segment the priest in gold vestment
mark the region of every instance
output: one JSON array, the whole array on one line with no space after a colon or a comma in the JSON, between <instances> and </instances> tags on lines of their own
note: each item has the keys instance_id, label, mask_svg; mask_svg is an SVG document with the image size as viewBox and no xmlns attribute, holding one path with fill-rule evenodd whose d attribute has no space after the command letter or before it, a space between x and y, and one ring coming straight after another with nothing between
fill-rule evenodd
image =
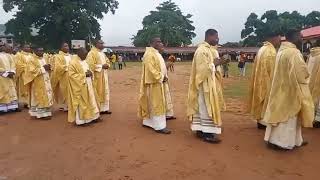
<instances>
[{"instance_id":1,"label":"priest in gold vestment","mask_svg":"<svg viewBox=\"0 0 320 180\"><path fill-rule=\"evenodd\" d=\"M269 100L264 118L264 121L267 123L267 127L264 140L268 143L269 147L284 150L282 149L289 150L308 144L303 139L301 131L302 127L312 127L314 118L314 105L308 83L310 75L308 72L307 66L300 51L297 47L301 44L301 35L299 30L290 30L286 35L286 40L288 41L282 43L277 56L274 70L274 74L270 93Z\"/></svg>"},{"instance_id":2,"label":"priest in gold vestment","mask_svg":"<svg viewBox=\"0 0 320 180\"><path fill-rule=\"evenodd\" d=\"M80 48L77 53L77 55L73 56L69 66L68 75L69 73L68 84L68 108L69 106L68 115L68 122L73 123L77 125L84 125L89 123L93 121L98 121L100 116L97 98L95 90L93 86L93 73L90 71L89 66L85 60L87 55L87 50L83 48Z\"/></svg>"},{"instance_id":3,"label":"priest in gold vestment","mask_svg":"<svg viewBox=\"0 0 320 180\"><path fill-rule=\"evenodd\" d=\"M24 78L26 77L25 74L27 65L32 58L32 50L29 44L24 44L23 47L22 51L18 52L15 57L16 61L16 80L17 88L18 100L21 105L27 106L31 107L29 106L30 98L30 88L29 84L26 84Z\"/></svg>"},{"instance_id":4,"label":"priest in gold vestment","mask_svg":"<svg viewBox=\"0 0 320 180\"><path fill-rule=\"evenodd\" d=\"M259 50L255 59L252 72L250 88L249 95L249 110L254 119L257 121L257 129L265 129L266 125L262 120L264 116L266 108L268 103L271 85L272 82L277 50L276 50L280 45L281 41L281 37L277 32L272 32L267 35L266 40L263 45Z\"/></svg>"},{"instance_id":5,"label":"priest in gold vestment","mask_svg":"<svg viewBox=\"0 0 320 180\"><path fill-rule=\"evenodd\" d=\"M168 79L166 66L163 58L160 52L163 48L163 44L160 38L153 38L150 43L150 47L147 47L145 53L143 57L142 68L142 73L140 86L139 99L139 104L138 115L143 121L143 126L148 127L154 129L157 133L166 134L170 134L171 132L167 127L166 121L166 117L169 103L167 105L167 100L166 88Z\"/></svg>"},{"instance_id":6,"label":"priest in gold vestment","mask_svg":"<svg viewBox=\"0 0 320 180\"><path fill-rule=\"evenodd\" d=\"M18 99L16 89L15 79L14 78L16 70L15 65L14 56L10 53L12 53L12 49L13 48L6 44L1 47L0 48L0 113L12 111L18 111Z\"/></svg>"},{"instance_id":7,"label":"priest in gold vestment","mask_svg":"<svg viewBox=\"0 0 320 180\"><path fill-rule=\"evenodd\" d=\"M223 98L222 93L222 81L220 77L220 73L217 69L218 66L224 63L221 59L219 59L217 54L212 51L213 46L217 45L219 41L218 32L213 29L208 29L205 34L205 42L201 43L198 47L196 51L193 59L190 79L189 84L188 98L187 105L187 114L191 121L191 130L195 132L199 138L206 142L211 143L218 143L222 141L216 136L221 133L222 120L221 119L221 112L224 108Z\"/></svg>"},{"instance_id":8,"label":"priest in gold vestment","mask_svg":"<svg viewBox=\"0 0 320 180\"><path fill-rule=\"evenodd\" d=\"M27 65L25 73L24 81L25 85L30 85L30 101L29 106L30 104L29 114L33 117L40 119L51 119L52 114L51 109L53 102L53 91L52 91L50 78L51 66L49 63L49 59L43 56L44 52L43 48L38 47L34 49L34 53L31 59Z\"/></svg>"},{"instance_id":9,"label":"priest in gold vestment","mask_svg":"<svg viewBox=\"0 0 320 180\"><path fill-rule=\"evenodd\" d=\"M309 85L311 93L315 107L315 119L313 125L314 128L320 128L320 40L318 40L313 46L313 47L310 51L310 55L308 59L308 70L311 75Z\"/></svg>"},{"instance_id":10,"label":"priest in gold vestment","mask_svg":"<svg viewBox=\"0 0 320 180\"><path fill-rule=\"evenodd\" d=\"M52 88L54 92L55 98L60 110L63 111L68 111L68 104L67 100L68 96L68 73L69 65L71 60L71 56L69 53L69 47L68 43L62 43L61 48L58 54L56 54L53 58L54 67L52 77Z\"/></svg>"},{"instance_id":11,"label":"priest in gold vestment","mask_svg":"<svg viewBox=\"0 0 320 180\"><path fill-rule=\"evenodd\" d=\"M97 93L97 97L100 108L101 115L102 114L111 114L110 107L110 90L108 76L108 70L110 67L110 62L103 51L104 47L104 42L101 40L95 40L94 45L88 54L87 58L87 62L89 65L90 69L94 74L94 79L93 81L94 87Z\"/></svg>"}]
</instances>

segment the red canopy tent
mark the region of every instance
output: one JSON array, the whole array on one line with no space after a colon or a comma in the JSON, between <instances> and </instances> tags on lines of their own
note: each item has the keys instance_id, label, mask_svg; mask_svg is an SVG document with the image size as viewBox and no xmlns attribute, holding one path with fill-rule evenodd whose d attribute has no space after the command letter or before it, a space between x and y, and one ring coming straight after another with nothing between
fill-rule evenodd
<instances>
[{"instance_id":1,"label":"red canopy tent","mask_svg":"<svg viewBox=\"0 0 320 180\"><path fill-rule=\"evenodd\" d=\"M316 38L320 38L320 26L314 26L316 27L312 27L307 29L302 30L302 33L301 31L304 40L311 40Z\"/></svg>"}]
</instances>

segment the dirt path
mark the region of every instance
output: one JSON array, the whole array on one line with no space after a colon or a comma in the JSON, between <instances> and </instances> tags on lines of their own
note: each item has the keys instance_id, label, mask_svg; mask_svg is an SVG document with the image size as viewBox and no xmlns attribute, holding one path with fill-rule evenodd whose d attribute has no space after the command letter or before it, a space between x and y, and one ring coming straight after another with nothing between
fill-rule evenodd
<instances>
[{"instance_id":1,"label":"dirt path","mask_svg":"<svg viewBox=\"0 0 320 180\"><path fill-rule=\"evenodd\" d=\"M228 111L223 114L224 127L222 137L224 143L217 145L210 145L198 140L189 130L189 123L186 119L185 113L189 70L190 65L178 65L175 74L169 74L177 119L168 123L168 127L173 130L173 134L168 136L156 134L152 131L141 127L141 121L136 117L138 88L140 79L140 67L132 67L122 71L114 71L110 72L111 90L111 108L114 113L110 116L105 116L103 122L86 127L76 127L66 122L67 114L56 111L52 121L43 121L31 120L26 112L0 116L0 179L37 180L147 180L196 179L203 180L222 179L226 180L243 179L271 180L269 179L288 180L315 179L319 168L320 136L320 130L304 130L304 136L310 143L307 147L290 152L277 152L267 149L263 141L264 132L256 129L254 124L244 112L244 102L234 100L228 102Z\"/></svg>"}]
</instances>

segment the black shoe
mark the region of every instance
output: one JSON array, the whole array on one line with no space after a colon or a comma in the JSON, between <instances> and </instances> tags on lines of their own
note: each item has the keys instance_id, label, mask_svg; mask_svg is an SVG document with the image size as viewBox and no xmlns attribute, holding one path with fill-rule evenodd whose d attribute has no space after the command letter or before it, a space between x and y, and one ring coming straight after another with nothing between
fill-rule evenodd
<instances>
[{"instance_id":1,"label":"black shoe","mask_svg":"<svg viewBox=\"0 0 320 180\"><path fill-rule=\"evenodd\" d=\"M172 116L168 117L166 117L166 120L173 120L178 119L176 117Z\"/></svg>"},{"instance_id":2,"label":"black shoe","mask_svg":"<svg viewBox=\"0 0 320 180\"><path fill-rule=\"evenodd\" d=\"M103 121L103 118L100 117L92 121L92 123L98 123Z\"/></svg>"},{"instance_id":3,"label":"black shoe","mask_svg":"<svg viewBox=\"0 0 320 180\"><path fill-rule=\"evenodd\" d=\"M152 128L146 125L142 124L142 127L145 128L152 129Z\"/></svg>"},{"instance_id":4,"label":"black shoe","mask_svg":"<svg viewBox=\"0 0 320 180\"><path fill-rule=\"evenodd\" d=\"M203 141L208 142L206 143L217 144L221 143L221 140L215 136L213 135L215 134L207 133L203 133Z\"/></svg>"},{"instance_id":5,"label":"black shoe","mask_svg":"<svg viewBox=\"0 0 320 180\"><path fill-rule=\"evenodd\" d=\"M313 128L320 128L320 122L316 121L313 123Z\"/></svg>"},{"instance_id":6,"label":"black shoe","mask_svg":"<svg viewBox=\"0 0 320 180\"><path fill-rule=\"evenodd\" d=\"M202 131L196 131L196 136L199 138L203 138L204 134Z\"/></svg>"},{"instance_id":7,"label":"black shoe","mask_svg":"<svg viewBox=\"0 0 320 180\"><path fill-rule=\"evenodd\" d=\"M39 119L41 120L51 120L53 118L50 116L49 117L45 117Z\"/></svg>"},{"instance_id":8,"label":"black shoe","mask_svg":"<svg viewBox=\"0 0 320 180\"><path fill-rule=\"evenodd\" d=\"M110 111L103 111L105 112L100 112L100 114L105 114L109 115L113 113Z\"/></svg>"},{"instance_id":9,"label":"black shoe","mask_svg":"<svg viewBox=\"0 0 320 180\"><path fill-rule=\"evenodd\" d=\"M280 151L288 151L290 150L281 147L277 145L273 144L269 142L267 142L268 149L269 148L273 150Z\"/></svg>"},{"instance_id":10,"label":"black shoe","mask_svg":"<svg viewBox=\"0 0 320 180\"><path fill-rule=\"evenodd\" d=\"M266 126L258 122L257 123L257 129L264 130L266 129Z\"/></svg>"},{"instance_id":11,"label":"black shoe","mask_svg":"<svg viewBox=\"0 0 320 180\"><path fill-rule=\"evenodd\" d=\"M171 134L171 131L169 129L165 128L161 130L156 130L157 133L164 134Z\"/></svg>"},{"instance_id":12,"label":"black shoe","mask_svg":"<svg viewBox=\"0 0 320 180\"><path fill-rule=\"evenodd\" d=\"M308 141L303 141L303 142L300 147L307 146L309 144Z\"/></svg>"}]
</instances>

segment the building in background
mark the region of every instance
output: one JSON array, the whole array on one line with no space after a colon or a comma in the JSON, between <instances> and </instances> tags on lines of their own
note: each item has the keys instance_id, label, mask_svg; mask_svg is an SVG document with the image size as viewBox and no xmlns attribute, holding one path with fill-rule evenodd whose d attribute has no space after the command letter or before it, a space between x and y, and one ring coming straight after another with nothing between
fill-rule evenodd
<instances>
[{"instance_id":1,"label":"building in background","mask_svg":"<svg viewBox=\"0 0 320 180\"><path fill-rule=\"evenodd\" d=\"M14 36L11 34L5 34L5 32L6 28L4 24L0 24L0 44L8 44L13 47L14 43Z\"/></svg>"},{"instance_id":2,"label":"building in background","mask_svg":"<svg viewBox=\"0 0 320 180\"><path fill-rule=\"evenodd\" d=\"M118 53L123 55L123 58L125 58L125 60L134 61L140 61L143 56L144 53L146 48L144 47L136 47L116 46L118 47L113 46L111 47L107 47L107 48L112 50L114 53L118 54ZM184 61L191 61L195 52L197 47L191 46L193 47L166 47L164 52L163 55L166 60L169 56L171 54L175 55L178 60L178 58ZM231 48L221 47L218 49L220 54L225 53L227 52L232 58L233 61L236 61L236 57L238 52L242 52L250 55L255 56L259 48L257 47L247 47Z\"/></svg>"}]
</instances>

